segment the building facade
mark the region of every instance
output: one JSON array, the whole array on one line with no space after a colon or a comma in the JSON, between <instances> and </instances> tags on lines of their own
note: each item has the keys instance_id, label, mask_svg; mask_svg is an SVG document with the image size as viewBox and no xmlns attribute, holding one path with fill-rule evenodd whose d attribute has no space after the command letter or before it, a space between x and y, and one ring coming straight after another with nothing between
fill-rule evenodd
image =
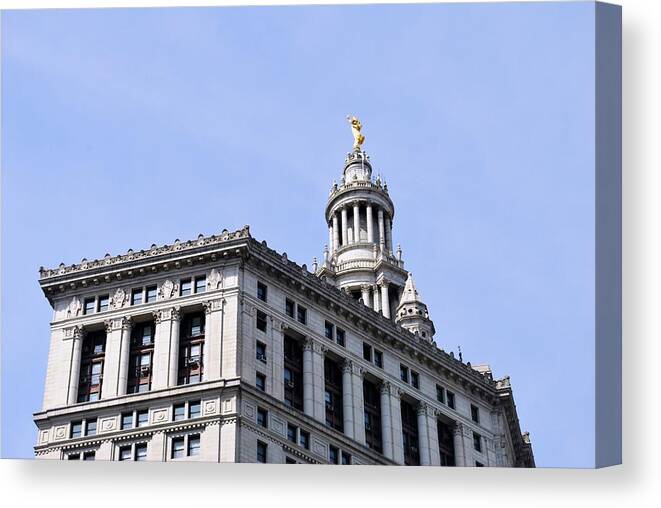
<instances>
[{"instance_id":1,"label":"building facade","mask_svg":"<svg viewBox=\"0 0 661 508\"><path fill-rule=\"evenodd\" d=\"M393 250L392 227L395 210L385 183L373 178L370 159L358 144L346 159L341 184L332 186L325 213L330 239L322 262L311 267L294 263L250 236L249 228L167 245L40 271L40 284L54 311L42 410L33 415L38 431L36 457L66 460L124 460L409 465L535 467L529 436L521 433L509 378L494 380L488 366L470 366L439 348L434 341L435 327L410 273L405 270L401 249Z\"/></svg>"}]
</instances>

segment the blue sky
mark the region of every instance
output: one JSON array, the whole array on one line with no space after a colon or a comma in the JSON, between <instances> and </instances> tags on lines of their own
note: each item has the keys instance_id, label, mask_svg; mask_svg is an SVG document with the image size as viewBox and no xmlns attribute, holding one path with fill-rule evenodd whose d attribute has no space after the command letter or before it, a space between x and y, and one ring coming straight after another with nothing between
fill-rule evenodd
<instances>
[{"instance_id":1,"label":"blue sky","mask_svg":"<svg viewBox=\"0 0 661 508\"><path fill-rule=\"evenodd\" d=\"M322 214L332 181L339 180L344 157L353 142L344 116L352 112L361 118L372 165L386 180L396 207L393 235L436 323L436 342L447 351L461 346L466 361L490 363L496 376L510 375L522 427L530 431L538 466L593 466L594 406L594 190L594 4L581 2L248 8L68 10L2 12L2 456L31 457L36 434L30 415L40 408L47 356L51 310L38 285L38 267L96 258L250 224L252 234L302 264L320 256L328 235Z\"/></svg>"}]
</instances>

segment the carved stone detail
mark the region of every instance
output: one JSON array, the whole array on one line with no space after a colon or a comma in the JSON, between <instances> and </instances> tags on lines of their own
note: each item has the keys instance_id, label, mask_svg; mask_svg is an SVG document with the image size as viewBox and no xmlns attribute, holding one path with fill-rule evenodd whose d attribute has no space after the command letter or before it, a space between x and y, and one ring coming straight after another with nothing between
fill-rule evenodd
<instances>
[{"instance_id":1,"label":"carved stone detail","mask_svg":"<svg viewBox=\"0 0 661 508\"><path fill-rule=\"evenodd\" d=\"M210 290L216 290L222 288L223 278L222 273L215 268L213 268L207 277L207 288Z\"/></svg>"},{"instance_id":2,"label":"carved stone detail","mask_svg":"<svg viewBox=\"0 0 661 508\"><path fill-rule=\"evenodd\" d=\"M117 288L113 294L111 298L111 309L120 309L124 307L128 302L128 295L126 291L121 288Z\"/></svg>"},{"instance_id":3,"label":"carved stone detail","mask_svg":"<svg viewBox=\"0 0 661 508\"><path fill-rule=\"evenodd\" d=\"M161 285L159 289L159 299L164 300L170 299L174 297L178 288L178 284L174 283L171 279L166 279Z\"/></svg>"},{"instance_id":4,"label":"carved stone detail","mask_svg":"<svg viewBox=\"0 0 661 508\"><path fill-rule=\"evenodd\" d=\"M80 300L77 296L74 296L70 302L67 308L67 318L76 317L81 316L82 308L82 304Z\"/></svg>"}]
</instances>

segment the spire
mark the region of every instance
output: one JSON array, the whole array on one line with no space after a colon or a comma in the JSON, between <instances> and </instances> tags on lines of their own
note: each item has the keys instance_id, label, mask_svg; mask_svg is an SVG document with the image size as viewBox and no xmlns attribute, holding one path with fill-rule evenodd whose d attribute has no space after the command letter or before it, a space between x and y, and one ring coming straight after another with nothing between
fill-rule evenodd
<instances>
[{"instance_id":1,"label":"spire","mask_svg":"<svg viewBox=\"0 0 661 508\"><path fill-rule=\"evenodd\" d=\"M427 342L433 342L433 336L435 332L434 324L429 317L427 306L423 301L416 287L412 274L409 272L397 309L395 321L403 327L414 333Z\"/></svg>"},{"instance_id":2,"label":"spire","mask_svg":"<svg viewBox=\"0 0 661 508\"><path fill-rule=\"evenodd\" d=\"M413 303L417 302L422 303L422 301L414 282L412 272L409 272L402 295L400 301L399 305L401 306L407 303Z\"/></svg>"}]
</instances>

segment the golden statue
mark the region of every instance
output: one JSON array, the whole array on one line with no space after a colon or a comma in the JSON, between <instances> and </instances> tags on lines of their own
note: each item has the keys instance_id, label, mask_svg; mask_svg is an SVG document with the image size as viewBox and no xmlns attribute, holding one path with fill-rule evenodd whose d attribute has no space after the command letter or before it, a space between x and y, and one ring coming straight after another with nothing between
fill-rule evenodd
<instances>
[{"instance_id":1,"label":"golden statue","mask_svg":"<svg viewBox=\"0 0 661 508\"><path fill-rule=\"evenodd\" d=\"M359 151L361 147L365 140L365 136L361 132L362 124L355 116L351 115L352 116L347 116L347 120L350 122L354 139L354 144L353 146L354 150Z\"/></svg>"}]
</instances>

